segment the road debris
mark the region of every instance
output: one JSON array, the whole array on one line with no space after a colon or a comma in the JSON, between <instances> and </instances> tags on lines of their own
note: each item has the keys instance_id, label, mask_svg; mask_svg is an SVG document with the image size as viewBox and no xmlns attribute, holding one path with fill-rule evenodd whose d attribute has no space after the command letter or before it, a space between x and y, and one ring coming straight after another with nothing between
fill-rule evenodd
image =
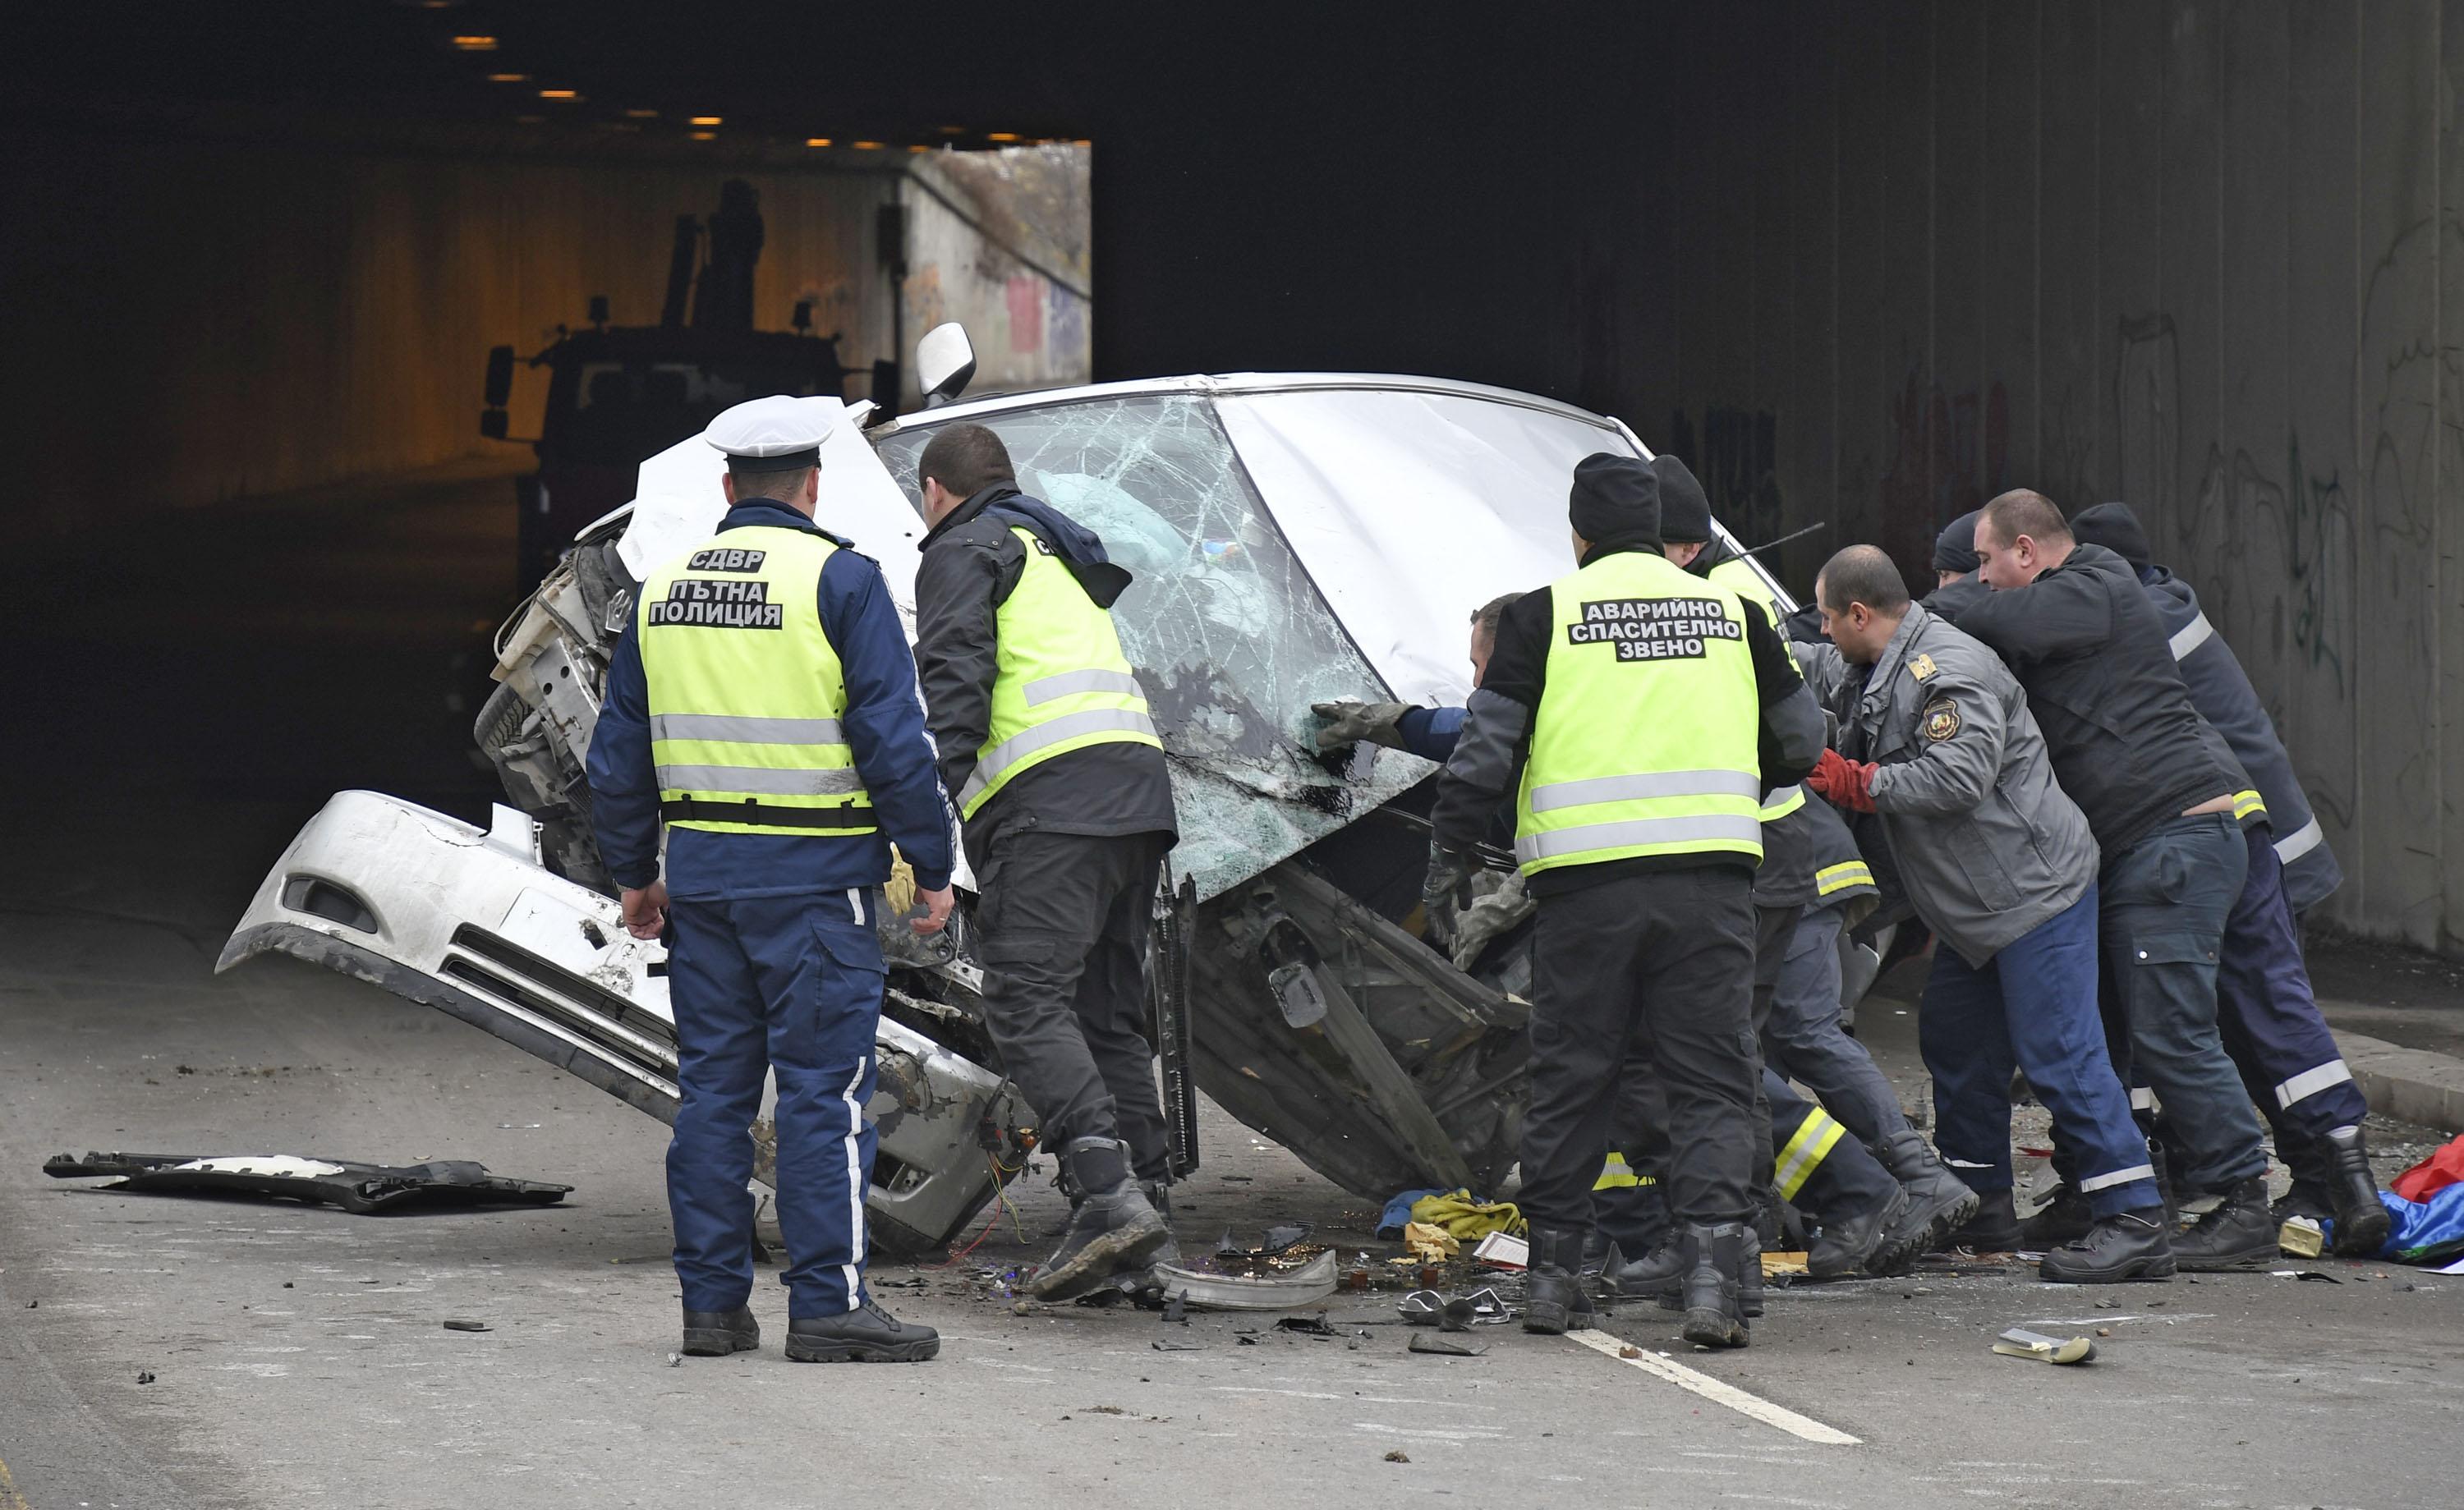
<instances>
[{"instance_id":1,"label":"road debris","mask_svg":"<svg viewBox=\"0 0 2464 1510\"><path fill-rule=\"evenodd\" d=\"M1451 1337L1416 1331L1409 1339L1407 1349L1411 1353L1457 1357L1476 1357L1485 1354L1488 1348L1488 1345L1463 1342Z\"/></svg>"},{"instance_id":2,"label":"road debris","mask_svg":"<svg viewBox=\"0 0 2464 1510\"><path fill-rule=\"evenodd\" d=\"M1491 1233L1480 1240L1473 1253L1474 1260L1501 1269L1521 1270L1529 1267L1529 1245L1526 1239L1502 1233Z\"/></svg>"},{"instance_id":3,"label":"road debris","mask_svg":"<svg viewBox=\"0 0 2464 1510\"><path fill-rule=\"evenodd\" d=\"M119 1176L115 1183L97 1188L106 1193L248 1194L337 1206L355 1215L419 1209L555 1204L574 1187L495 1176L474 1161L435 1161L401 1166L384 1166L291 1154L191 1155L89 1151L82 1159L64 1153L45 1161L43 1172L57 1179Z\"/></svg>"},{"instance_id":4,"label":"road debris","mask_svg":"<svg viewBox=\"0 0 2464 1510\"><path fill-rule=\"evenodd\" d=\"M1275 1326L1278 1330L1323 1338L1335 1338L1344 1334L1321 1317L1287 1316L1276 1322Z\"/></svg>"},{"instance_id":5,"label":"road debris","mask_svg":"<svg viewBox=\"0 0 2464 1510\"><path fill-rule=\"evenodd\" d=\"M136 1383L142 1386L156 1383L156 1375L149 1371L140 1371L136 1378Z\"/></svg>"},{"instance_id":6,"label":"road debris","mask_svg":"<svg viewBox=\"0 0 2464 1510\"><path fill-rule=\"evenodd\" d=\"M1151 1344L1153 1350L1163 1351L1203 1350L1206 1345L1189 1338L1156 1338Z\"/></svg>"},{"instance_id":7,"label":"road debris","mask_svg":"<svg viewBox=\"0 0 2464 1510\"><path fill-rule=\"evenodd\" d=\"M2092 1361L2096 1355L2095 1342L2084 1336L2058 1339L2014 1326L1999 1335L1991 1349L1995 1354L2034 1360L2056 1365L2074 1365ZM2102 1335L2110 1334L2100 1328Z\"/></svg>"},{"instance_id":8,"label":"road debris","mask_svg":"<svg viewBox=\"0 0 2464 1510\"><path fill-rule=\"evenodd\" d=\"M1392 1463L1404 1463L1408 1464L1411 1460L1405 1453L1399 1450L1393 1450L1384 1455L1383 1460Z\"/></svg>"},{"instance_id":9,"label":"road debris","mask_svg":"<svg viewBox=\"0 0 2464 1510\"><path fill-rule=\"evenodd\" d=\"M2314 1258L2321 1257L2325 1252L2326 1240L2324 1232L2318 1220L2307 1216L2295 1216L2284 1221L2279 1228L2279 1250L2295 1257Z\"/></svg>"},{"instance_id":10,"label":"road debris","mask_svg":"<svg viewBox=\"0 0 2464 1510\"><path fill-rule=\"evenodd\" d=\"M487 1332L493 1330L492 1326L484 1321L469 1318L448 1318L443 1320L441 1324L445 1329L469 1333Z\"/></svg>"},{"instance_id":11,"label":"road debris","mask_svg":"<svg viewBox=\"0 0 2464 1510\"><path fill-rule=\"evenodd\" d=\"M1195 1309L1240 1311L1287 1310L1326 1301L1335 1293L1337 1278L1336 1260L1332 1252L1321 1252L1307 1263L1288 1271L1257 1278L1213 1275L1170 1265L1156 1265L1155 1274L1168 1304L1177 1298Z\"/></svg>"}]
</instances>

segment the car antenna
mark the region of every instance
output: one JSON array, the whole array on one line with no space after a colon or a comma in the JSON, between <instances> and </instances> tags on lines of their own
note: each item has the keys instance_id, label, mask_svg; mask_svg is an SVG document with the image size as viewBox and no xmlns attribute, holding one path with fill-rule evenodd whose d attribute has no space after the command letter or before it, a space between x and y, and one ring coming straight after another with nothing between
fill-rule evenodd
<instances>
[{"instance_id":1,"label":"car antenna","mask_svg":"<svg viewBox=\"0 0 2464 1510\"><path fill-rule=\"evenodd\" d=\"M1741 551L1740 555L1749 557L1756 556L1789 542L1827 528L1829 521L1818 521L1801 529L1760 545Z\"/></svg>"}]
</instances>

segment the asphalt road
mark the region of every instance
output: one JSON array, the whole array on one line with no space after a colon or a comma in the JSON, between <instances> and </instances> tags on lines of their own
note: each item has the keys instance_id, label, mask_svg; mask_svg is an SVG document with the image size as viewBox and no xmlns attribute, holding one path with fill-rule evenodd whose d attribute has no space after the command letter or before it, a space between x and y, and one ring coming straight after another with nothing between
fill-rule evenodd
<instances>
[{"instance_id":1,"label":"asphalt road","mask_svg":"<svg viewBox=\"0 0 2464 1510\"><path fill-rule=\"evenodd\" d=\"M814 1504L1427 1502L1847 1506L2436 1506L2459 1503L2451 1446L2464 1392L2464 1280L2332 1260L2305 1264L2341 1283L2250 1275L2096 1291L2043 1285L2023 1272L1832 1284L1780 1293L1744 1353L1693 1354L1652 1309L1607 1320L1644 1358L1498 1329L1480 1358L1411 1356L1387 1294L1337 1298L1327 1340L1243 1320L1014 1305L1000 1278L1048 1240L1062 1207L1042 1181L1021 1187L1019 1213L951 1267L875 1271L886 1301L944 1331L943 1356L926 1367L788 1368L775 1348L782 1298L763 1284L764 1350L677 1366L656 1123L467 1026L283 957L211 976L221 936L290 832L335 785L370 784L473 815L489 790L463 749L485 627L508 599L500 478L451 477L222 520L189 519L0 573L11 607L33 609L16 748L75 773L77 800L12 790L0 932L0 1508ZM90 1149L465 1158L579 1189L555 1210L377 1218L278 1205L88 1193L39 1174L45 1155ZM1327 1186L1282 1150L1215 1115L1177 1215L1185 1247L1302 1219L1350 1254L1370 1246L1371 1204ZM2014 1324L2102 1336L2098 1363L2066 1370L1991 1355L1992 1335ZM1866 1032L1916 1100L1906 1020L1880 1008ZM1661 1353L1744 1394L1742 1412L1651 1372ZM1768 1422L1780 1407L1857 1442L1812 1440Z\"/></svg>"}]
</instances>

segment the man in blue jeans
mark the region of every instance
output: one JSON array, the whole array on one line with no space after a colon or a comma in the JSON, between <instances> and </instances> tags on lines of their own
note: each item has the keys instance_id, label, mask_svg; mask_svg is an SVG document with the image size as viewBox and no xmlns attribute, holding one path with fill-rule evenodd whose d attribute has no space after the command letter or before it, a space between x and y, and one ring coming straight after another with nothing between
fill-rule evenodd
<instances>
[{"instance_id":1,"label":"man in blue jeans","mask_svg":"<svg viewBox=\"0 0 2464 1510\"><path fill-rule=\"evenodd\" d=\"M2151 1086L2173 1124L2180 1156L2175 1188L2219 1194L2220 1203L2174 1243L2183 1269L2228 1270L2272 1266L2278 1252L2258 1121L2218 1034L2216 974L2226 920L2245 882L2249 855L2233 813L2243 777L2220 741L2212 741L2176 667L2162 623L2130 566L2113 551L2076 541L2060 511L2041 494L2019 489L1990 501L1974 532L1980 577L1995 591L1959 610L1957 625L2001 655L2024 688L2061 787L2085 814L2102 856L2101 938L2105 972L2125 1023L2130 1074Z\"/></svg>"},{"instance_id":2,"label":"man in blue jeans","mask_svg":"<svg viewBox=\"0 0 2464 1510\"><path fill-rule=\"evenodd\" d=\"M1921 1048L1935 1083L1938 1149L2009 1230L2013 1216L2009 1084L2013 1066L2025 1071L2077 1159L2095 1221L2075 1242L2048 1251L2039 1267L2045 1280L2087 1283L2169 1278L2177 1265L2144 1141L2108 1058L2098 1014L2098 853L2084 817L2056 783L2046 749L2018 683L1992 653L1910 600L1896 564L1876 546L1852 546L1833 558L1816 582L1816 599L1832 646L1798 646L1799 661L1837 723L1837 742L1806 783L1843 808L1879 815L1911 905L1940 941L1921 1011Z\"/></svg>"}]
</instances>

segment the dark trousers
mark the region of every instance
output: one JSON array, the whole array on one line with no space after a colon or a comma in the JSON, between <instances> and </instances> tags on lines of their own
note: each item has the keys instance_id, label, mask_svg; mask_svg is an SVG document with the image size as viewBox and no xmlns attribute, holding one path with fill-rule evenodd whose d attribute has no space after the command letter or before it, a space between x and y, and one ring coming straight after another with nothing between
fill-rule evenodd
<instances>
[{"instance_id":1,"label":"dark trousers","mask_svg":"<svg viewBox=\"0 0 2464 1510\"><path fill-rule=\"evenodd\" d=\"M2217 975L2218 1024L2223 1045L2249 1094L2276 1132L2278 1153L2287 1158L2330 1129L2362 1123L2367 1107L2314 999L2295 918L2282 885L2282 868L2266 827L2246 829L2248 876L2227 920Z\"/></svg>"},{"instance_id":2,"label":"dark trousers","mask_svg":"<svg viewBox=\"0 0 2464 1510\"><path fill-rule=\"evenodd\" d=\"M2233 818L2221 813L2168 820L2125 850L2106 858L2100 879L2100 938L2104 975L2127 1027L2128 1062L2114 1059L2126 1083L2151 1086L2172 1128L2180 1161L2172 1171L2177 1184L2196 1191L2217 1191L2267 1170L2257 1119L2218 1031L2217 990L2218 964L2227 917L2244 887L2248 848Z\"/></svg>"},{"instance_id":3,"label":"dark trousers","mask_svg":"<svg viewBox=\"0 0 2464 1510\"><path fill-rule=\"evenodd\" d=\"M2097 1006L2099 896L2093 885L2075 904L2004 948L1981 969L1969 965L1949 945L1938 943L1920 1012L1920 1049L1934 1084L1937 1149L1970 1188L1986 1195L2012 1189L2011 1081L2015 1065L2053 1115L2057 1136L2079 1161L2080 1190L2099 1217L2160 1205L2147 1149L2107 1053Z\"/></svg>"},{"instance_id":4,"label":"dark trousers","mask_svg":"<svg viewBox=\"0 0 2464 1510\"><path fill-rule=\"evenodd\" d=\"M1761 1072L1764 1094L1771 1115L1772 1179L1777 1194L1822 1225L1835 1224L1886 1204L1899 1188L1898 1182L1843 1123L1803 1098L1768 1066Z\"/></svg>"},{"instance_id":5,"label":"dark trousers","mask_svg":"<svg viewBox=\"0 0 2464 1510\"><path fill-rule=\"evenodd\" d=\"M790 1262L783 1275L793 1318L831 1316L861 1304L867 1247L865 1207L877 1135L862 1111L874 1091L876 1034L886 974L867 892L835 891L789 897L671 903L670 992L679 1051L679 1103L666 1163L677 1269L686 1309L722 1312L747 1302L754 1281L751 1125L759 1113L767 1070L777 1078L777 1205Z\"/></svg>"},{"instance_id":6,"label":"dark trousers","mask_svg":"<svg viewBox=\"0 0 2464 1510\"><path fill-rule=\"evenodd\" d=\"M1843 909L1836 906L1807 908L1785 946L1771 1013L1758 1026L1767 1063L1812 1089L1823 1106L1870 1148L1909 1127L1894 1088L1874 1063L1868 1051L1842 1028L1841 977L1838 950Z\"/></svg>"},{"instance_id":7,"label":"dark trousers","mask_svg":"<svg viewBox=\"0 0 2464 1510\"><path fill-rule=\"evenodd\" d=\"M1530 1104L1522 1133L1522 1209L1536 1227L1580 1232L1589 1228L1592 1193L1611 1134L1629 1047L1639 1037L1658 1070L1669 1142L1665 1188L1672 1220L1704 1224L1751 1220L1751 1168L1762 1161L1751 1123L1759 1063L1750 1022L1754 924L1749 879L1743 871L1718 866L1615 879L1539 899L1531 1019Z\"/></svg>"},{"instance_id":8,"label":"dark trousers","mask_svg":"<svg viewBox=\"0 0 2464 1510\"><path fill-rule=\"evenodd\" d=\"M1143 967L1153 903L1168 838L1160 833L1093 837L1029 830L1012 829L996 839L979 879L982 903L978 915L986 1025L1007 1074L1038 1115L1042 1144L1057 1152L1079 1138L1116 1138L1128 1143L1138 1178L1158 1181L1168 1175L1168 1145L1146 1025Z\"/></svg>"}]
</instances>

